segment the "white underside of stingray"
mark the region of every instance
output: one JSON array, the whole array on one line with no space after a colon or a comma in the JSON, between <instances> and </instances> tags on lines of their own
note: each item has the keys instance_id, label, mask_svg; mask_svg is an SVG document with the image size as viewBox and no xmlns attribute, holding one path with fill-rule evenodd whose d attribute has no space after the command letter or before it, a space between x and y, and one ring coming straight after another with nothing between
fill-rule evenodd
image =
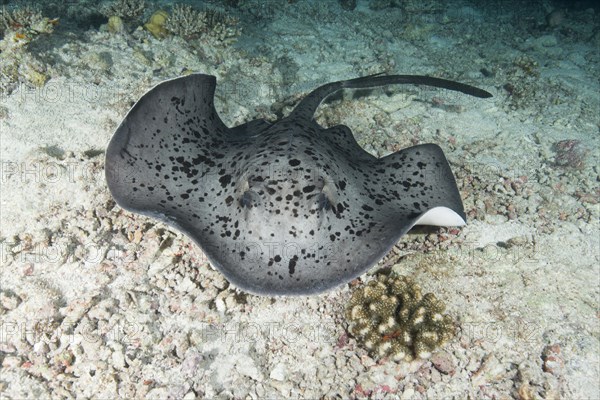
<instances>
[{"instance_id":1,"label":"white underside of stingray","mask_svg":"<svg viewBox=\"0 0 600 400\"><path fill-rule=\"evenodd\" d=\"M414 225L420 225L441 226L445 227L456 226L463 226L467 223L461 216L451 209L446 207L434 207L419 217L416 221Z\"/></svg>"}]
</instances>

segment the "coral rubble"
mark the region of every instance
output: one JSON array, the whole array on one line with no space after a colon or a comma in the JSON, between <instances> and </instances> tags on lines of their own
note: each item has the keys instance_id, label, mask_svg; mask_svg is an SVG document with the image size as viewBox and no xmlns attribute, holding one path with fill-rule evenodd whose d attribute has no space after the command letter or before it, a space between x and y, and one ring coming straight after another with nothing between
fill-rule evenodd
<instances>
[{"instance_id":1,"label":"coral rubble","mask_svg":"<svg viewBox=\"0 0 600 400\"><path fill-rule=\"evenodd\" d=\"M585 160L588 155L589 151L579 140L571 139L565 139L567 140L562 140L553 144L553 149L556 153L553 165L565 168L579 169L583 169L585 165Z\"/></svg>"},{"instance_id":2,"label":"coral rubble","mask_svg":"<svg viewBox=\"0 0 600 400\"><path fill-rule=\"evenodd\" d=\"M434 349L453 337L455 329L452 319L446 315L442 315L446 306L431 293L422 295L420 287L407 277L403 276L378 274L377 279L355 290L348 305L346 316L349 321L349 332L377 358L389 357L396 361L409 361L415 358L428 358Z\"/></svg>"},{"instance_id":3,"label":"coral rubble","mask_svg":"<svg viewBox=\"0 0 600 400\"><path fill-rule=\"evenodd\" d=\"M17 39L24 39L29 38L28 42L34 37L42 33L51 33L58 20L44 17L40 11L30 6L18 7L20 8L9 9L4 7L0 9L0 32L6 39L11 32L15 33Z\"/></svg>"},{"instance_id":4,"label":"coral rubble","mask_svg":"<svg viewBox=\"0 0 600 400\"><path fill-rule=\"evenodd\" d=\"M28 6L12 8L4 7L0 9L0 33L3 37L0 41L0 93L10 93L16 86L18 81L20 80L31 86L38 87L43 86L49 77L45 72L46 66L26 50L28 45L40 35L51 33L59 19L51 19L44 16L38 9Z\"/></svg>"}]
</instances>

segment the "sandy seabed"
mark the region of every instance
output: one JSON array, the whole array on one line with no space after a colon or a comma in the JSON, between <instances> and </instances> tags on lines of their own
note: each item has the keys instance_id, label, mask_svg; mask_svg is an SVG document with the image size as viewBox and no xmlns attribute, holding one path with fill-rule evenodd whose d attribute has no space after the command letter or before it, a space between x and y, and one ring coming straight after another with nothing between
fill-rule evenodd
<instances>
[{"instance_id":1,"label":"sandy seabed","mask_svg":"<svg viewBox=\"0 0 600 400\"><path fill-rule=\"evenodd\" d=\"M41 88L22 83L2 95L0 109L0 280L0 391L2 398L274 398L531 399L541 398L600 399L600 250L599 89L600 41L597 9L571 9L550 25L544 17L552 10L532 5L525 9L473 5L466 0L449 6L427 1L422 9L370 10L362 0L354 11L343 11L336 2L314 4L302 0L274 5L270 13L241 11L242 34L234 46L170 37L159 41L141 29L129 34L112 34L98 28L72 33L66 28L36 39L27 50L45 66L49 79ZM444 91L410 87L387 88L359 98L347 93L321 106L316 116L322 125L348 124L364 149L380 157L416 143L437 143L443 148L456 176L469 221L462 229L418 230L402 238L388 257L354 283L317 296L285 298L260 297L240 292L209 266L201 250L186 237L160 222L121 210L110 197L104 178L104 151L111 136L133 102L159 81L180 75L185 69L217 76L216 106L227 126L288 113L303 94L322 83L380 72L433 75L476 85L495 94L486 101ZM409 276L443 301L459 327L456 337L428 359L404 362L373 358L346 331L344 312L354 286L363 284L382 265Z\"/></svg>"}]
</instances>

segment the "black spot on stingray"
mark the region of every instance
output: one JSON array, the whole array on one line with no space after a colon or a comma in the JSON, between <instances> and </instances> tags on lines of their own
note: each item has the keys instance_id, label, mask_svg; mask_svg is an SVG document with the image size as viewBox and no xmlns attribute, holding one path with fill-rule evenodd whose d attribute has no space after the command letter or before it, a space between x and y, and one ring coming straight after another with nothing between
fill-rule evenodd
<instances>
[{"instance_id":1,"label":"black spot on stingray","mask_svg":"<svg viewBox=\"0 0 600 400\"><path fill-rule=\"evenodd\" d=\"M231 175L225 175L220 178L219 179L219 183L220 181L221 185L223 188L227 186L231 181Z\"/></svg>"},{"instance_id":2,"label":"black spot on stingray","mask_svg":"<svg viewBox=\"0 0 600 400\"><path fill-rule=\"evenodd\" d=\"M289 274L292 275L293 275L295 271L295 267L299 256L295 255L290 260L288 266Z\"/></svg>"},{"instance_id":3,"label":"black spot on stingray","mask_svg":"<svg viewBox=\"0 0 600 400\"><path fill-rule=\"evenodd\" d=\"M301 161L296 159L292 159L290 160L289 161L289 165L294 167L300 165Z\"/></svg>"}]
</instances>

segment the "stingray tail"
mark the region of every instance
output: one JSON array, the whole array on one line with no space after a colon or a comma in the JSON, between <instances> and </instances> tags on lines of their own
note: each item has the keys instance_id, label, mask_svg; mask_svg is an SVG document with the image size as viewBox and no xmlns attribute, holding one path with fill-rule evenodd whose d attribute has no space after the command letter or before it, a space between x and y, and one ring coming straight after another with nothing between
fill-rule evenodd
<instances>
[{"instance_id":1,"label":"stingray tail","mask_svg":"<svg viewBox=\"0 0 600 400\"><path fill-rule=\"evenodd\" d=\"M395 84L410 84L431 86L461 92L473 96L481 98L489 98L493 95L482 89L469 85L454 81L433 77L417 75L382 75L382 73L372 75L343 81L333 82L319 87L307 95L296 107L291 114L295 117L306 117L312 119L313 115L320 104L324 99L338 91L345 88L353 89L370 88L378 87Z\"/></svg>"}]
</instances>

